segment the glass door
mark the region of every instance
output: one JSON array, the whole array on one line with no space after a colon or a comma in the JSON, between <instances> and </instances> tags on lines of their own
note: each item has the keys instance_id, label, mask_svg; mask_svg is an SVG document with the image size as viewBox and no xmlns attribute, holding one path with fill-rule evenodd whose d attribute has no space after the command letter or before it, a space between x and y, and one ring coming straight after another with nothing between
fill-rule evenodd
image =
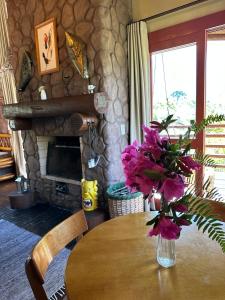
<instances>
[{"instance_id":1,"label":"glass door","mask_svg":"<svg viewBox=\"0 0 225 300\"><path fill-rule=\"evenodd\" d=\"M225 41L225 29L219 29L221 30L213 31L209 32L207 38L207 55L206 84L206 115L215 114L225 114ZM219 191L222 196L225 196L225 123L224 123L209 126L206 131L206 139L205 148L206 154L210 155L216 163L216 168L206 168L206 176L211 178L211 187L216 187Z\"/></svg>"},{"instance_id":2,"label":"glass door","mask_svg":"<svg viewBox=\"0 0 225 300\"><path fill-rule=\"evenodd\" d=\"M152 54L152 120L160 121L168 116L172 114L177 121L170 128L169 132L172 139L178 138L179 134L183 134L186 130L188 125L190 125L190 120L196 120L196 52L197 54L196 44L189 44L181 47L173 48L157 52Z\"/></svg>"}]
</instances>

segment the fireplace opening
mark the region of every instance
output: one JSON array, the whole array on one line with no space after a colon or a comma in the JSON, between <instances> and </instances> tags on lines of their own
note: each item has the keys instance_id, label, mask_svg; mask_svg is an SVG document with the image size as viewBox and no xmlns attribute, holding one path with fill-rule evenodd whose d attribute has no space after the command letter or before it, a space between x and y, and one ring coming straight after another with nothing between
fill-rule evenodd
<instances>
[{"instance_id":1,"label":"fireplace opening","mask_svg":"<svg viewBox=\"0 0 225 300\"><path fill-rule=\"evenodd\" d=\"M80 142L79 137L55 137L54 141L48 141L47 161L46 170L48 175L65 178L80 181L82 177L81 153L80 146Z\"/></svg>"}]
</instances>

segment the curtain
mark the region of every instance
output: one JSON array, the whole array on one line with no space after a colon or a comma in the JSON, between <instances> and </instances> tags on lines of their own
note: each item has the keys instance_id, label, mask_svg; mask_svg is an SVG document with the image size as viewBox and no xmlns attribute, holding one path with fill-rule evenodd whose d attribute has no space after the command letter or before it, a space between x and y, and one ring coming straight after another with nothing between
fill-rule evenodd
<instances>
[{"instance_id":1,"label":"curtain","mask_svg":"<svg viewBox=\"0 0 225 300\"><path fill-rule=\"evenodd\" d=\"M142 124L149 125L150 119L150 58L148 40L148 35L146 23L141 21L141 22L134 23L128 26L128 60L129 82L130 110L130 141L138 140L140 143L143 139L142 128Z\"/></svg>"},{"instance_id":2,"label":"curtain","mask_svg":"<svg viewBox=\"0 0 225 300\"><path fill-rule=\"evenodd\" d=\"M4 66L8 61L8 56L9 46L9 40L7 22L7 18L8 18L6 2L5 0L0 0L0 67Z\"/></svg>"},{"instance_id":3,"label":"curtain","mask_svg":"<svg viewBox=\"0 0 225 300\"><path fill-rule=\"evenodd\" d=\"M0 0L0 82L4 99L4 103L7 104L17 103L17 97L15 80L13 71L11 66L8 60L9 42L7 22L8 15L7 14L7 8L5 0ZM14 150L14 155L17 171L19 175L27 176L25 160L24 156L23 143L20 130L12 133L12 146Z\"/></svg>"}]
</instances>

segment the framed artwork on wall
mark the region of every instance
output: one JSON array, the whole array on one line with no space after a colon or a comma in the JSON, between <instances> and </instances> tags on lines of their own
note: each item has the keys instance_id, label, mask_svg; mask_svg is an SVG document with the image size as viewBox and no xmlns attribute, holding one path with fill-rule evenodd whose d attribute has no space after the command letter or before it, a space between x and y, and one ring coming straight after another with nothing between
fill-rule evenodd
<instances>
[{"instance_id":1,"label":"framed artwork on wall","mask_svg":"<svg viewBox=\"0 0 225 300\"><path fill-rule=\"evenodd\" d=\"M51 73L59 71L59 65L58 50L57 41L56 26L56 22L55 18L51 18L46 21L35 26L35 39L36 51L38 71L40 75L48 74Z\"/></svg>"}]
</instances>

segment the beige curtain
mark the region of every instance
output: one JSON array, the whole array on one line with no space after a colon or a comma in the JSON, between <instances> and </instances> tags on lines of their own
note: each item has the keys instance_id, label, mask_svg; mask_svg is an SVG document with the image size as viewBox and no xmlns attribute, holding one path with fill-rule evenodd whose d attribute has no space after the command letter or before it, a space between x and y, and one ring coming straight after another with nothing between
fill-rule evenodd
<instances>
[{"instance_id":1,"label":"beige curtain","mask_svg":"<svg viewBox=\"0 0 225 300\"><path fill-rule=\"evenodd\" d=\"M17 103L17 98L15 81L14 74L12 68L9 63L8 58L9 46L10 48L9 41L7 23L7 8L5 0L0 0L0 82L4 99L5 104ZM16 165L18 175L22 175L26 177L27 176L24 156L23 143L20 130L12 133L12 146L14 150L14 154Z\"/></svg>"},{"instance_id":2,"label":"beige curtain","mask_svg":"<svg viewBox=\"0 0 225 300\"><path fill-rule=\"evenodd\" d=\"M142 124L149 125L150 119L150 59L148 41L148 36L147 27L145 22L138 22L128 26L128 57L129 79L130 112L130 141L138 140L140 143L143 139L142 128Z\"/></svg>"}]
</instances>

